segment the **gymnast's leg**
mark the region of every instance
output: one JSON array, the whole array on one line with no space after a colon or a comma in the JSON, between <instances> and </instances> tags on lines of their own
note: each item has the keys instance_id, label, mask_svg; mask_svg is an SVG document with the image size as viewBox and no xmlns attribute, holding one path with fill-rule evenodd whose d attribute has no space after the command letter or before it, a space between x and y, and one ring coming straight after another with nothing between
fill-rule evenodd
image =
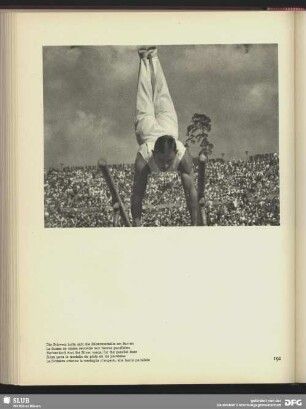
<instances>
[{"instance_id":1,"label":"gymnast's leg","mask_svg":"<svg viewBox=\"0 0 306 409\"><path fill-rule=\"evenodd\" d=\"M155 118L159 126L163 130L163 134L172 135L176 140L178 137L178 124L177 115L175 109L168 87L166 79L157 54L157 49L154 47L148 50L148 58L150 63L151 73L151 80L153 91L153 98L155 114Z\"/></svg>"},{"instance_id":2,"label":"gymnast's leg","mask_svg":"<svg viewBox=\"0 0 306 409\"><path fill-rule=\"evenodd\" d=\"M178 139L178 130L177 117L164 74L158 58L156 47L146 49L141 49L138 51L140 59L136 104L136 119L135 126L137 141L139 145L149 141L154 141L159 137L166 134Z\"/></svg>"}]
</instances>

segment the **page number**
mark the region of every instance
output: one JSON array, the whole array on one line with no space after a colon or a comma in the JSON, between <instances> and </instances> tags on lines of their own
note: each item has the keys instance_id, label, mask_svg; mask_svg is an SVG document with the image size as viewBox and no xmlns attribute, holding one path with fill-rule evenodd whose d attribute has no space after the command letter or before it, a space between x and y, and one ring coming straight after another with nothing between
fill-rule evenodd
<instances>
[{"instance_id":1,"label":"page number","mask_svg":"<svg viewBox=\"0 0 306 409\"><path fill-rule=\"evenodd\" d=\"M279 356L274 356L274 361L278 361L277 362L281 361L282 358Z\"/></svg>"}]
</instances>

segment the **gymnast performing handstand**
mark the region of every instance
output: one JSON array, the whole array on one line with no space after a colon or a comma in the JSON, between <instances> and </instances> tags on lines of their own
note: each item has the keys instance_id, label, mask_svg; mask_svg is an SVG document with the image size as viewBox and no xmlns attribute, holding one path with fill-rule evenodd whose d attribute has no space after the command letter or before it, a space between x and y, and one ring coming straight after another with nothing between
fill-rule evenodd
<instances>
[{"instance_id":1,"label":"gymnast performing handstand","mask_svg":"<svg viewBox=\"0 0 306 409\"><path fill-rule=\"evenodd\" d=\"M136 119L135 126L136 136L139 147L136 158L133 189L131 201L131 209L134 227L141 226L142 203L147 184L148 176L151 172L179 172L180 174L192 225L197 225L199 212L197 196L197 192L194 183L193 162L190 153L178 139L178 124L176 112L158 56L156 47L142 48L138 50L140 61L136 105Z\"/></svg>"}]
</instances>

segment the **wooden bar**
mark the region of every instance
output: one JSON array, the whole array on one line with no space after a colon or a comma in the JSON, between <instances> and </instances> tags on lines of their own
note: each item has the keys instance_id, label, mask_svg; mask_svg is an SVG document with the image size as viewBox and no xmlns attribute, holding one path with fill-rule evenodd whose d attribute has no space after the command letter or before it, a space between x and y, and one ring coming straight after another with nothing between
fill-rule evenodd
<instances>
[{"instance_id":1,"label":"wooden bar","mask_svg":"<svg viewBox=\"0 0 306 409\"><path fill-rule=\"evenodd\" d=\"M110 191L112 197L113 205L113 206L117 203L119 204L120 212L121 217L125 226L130 227L131 227L131 225L130 221L120 197L113 179L106 162L103 158L98 161L98 168L101 170L107 185Z\"/></svg>"}]
</instances>

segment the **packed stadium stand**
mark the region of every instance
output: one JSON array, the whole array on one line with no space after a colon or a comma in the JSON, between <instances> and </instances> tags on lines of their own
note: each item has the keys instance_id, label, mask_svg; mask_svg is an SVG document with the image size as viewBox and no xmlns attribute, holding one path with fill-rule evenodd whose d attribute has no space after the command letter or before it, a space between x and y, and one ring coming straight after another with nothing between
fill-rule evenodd
<instances>
[{"instance_id":1,"label":"packed stadium stand","mask_svg":"<svg viewBox=\"0 0 306 409\"><path fill-rule=\"evenodd\" d=\"M244 160L209 159L206 170L205 195L205 207L209 226L251 226L280 225L279 186L279 157L277 153L269 153L251 156ZM112 199L102 175L96 171L96 167L92 166L82 167L63 167L59 169L52 168L45 170L44 179L45 227L57 228L94 227L111 227L113 218ZM143 207L143 226L190 226L190 221L179 173L159 173L150 176ZM133 164L116 164L109 167L124 205L130 216L130 200L133 182ZM195 176L195 183L197 183L197 164L196 159L194 164Z\"/></svg>"}]
</instances>

